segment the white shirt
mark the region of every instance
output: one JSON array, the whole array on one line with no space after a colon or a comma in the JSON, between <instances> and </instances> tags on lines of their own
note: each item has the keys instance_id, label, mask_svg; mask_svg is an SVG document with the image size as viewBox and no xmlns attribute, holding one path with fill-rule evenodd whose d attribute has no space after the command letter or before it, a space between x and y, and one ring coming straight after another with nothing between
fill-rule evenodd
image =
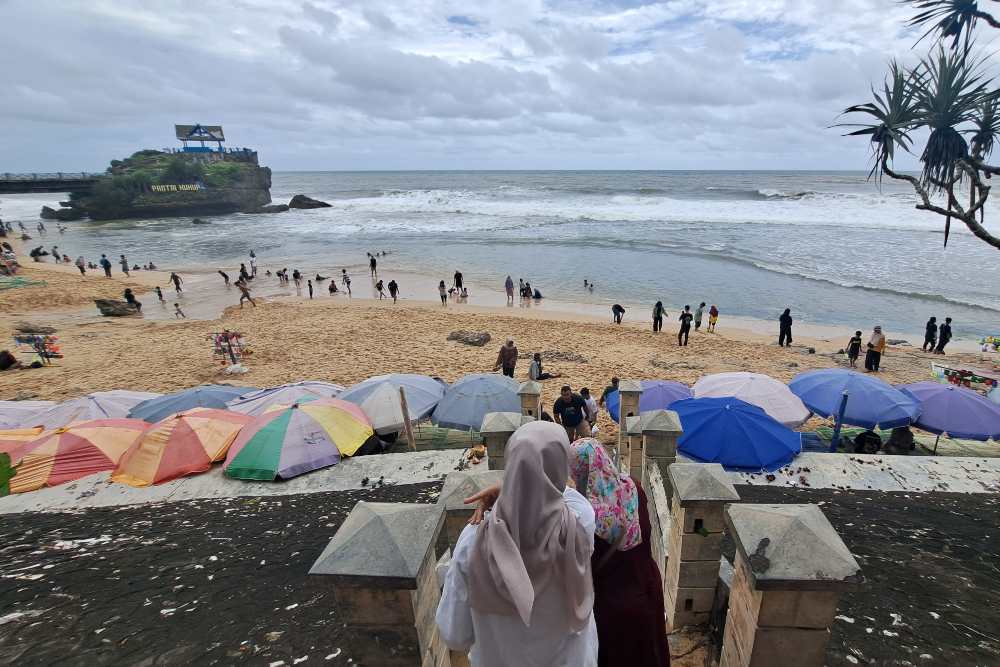
<instances>
[{"instance_id":1,"label":"white shirt","mask_svg":"<svg viewBox=\"0 0 1000 667\"><path fill-rule=\"evenodd\" d=\"M471 667L597 667L598 639L593 613L584 629L578 633L562 634L567 626L568 616L562 591L550 586L543 588L535 598L530 625L526 627L518 615L484 614L472 609L469 600L468 577L469 562L477 533L475 526L467 525L460 535L455 547L435 619L444 643L455 651L469 651ZM568 488L564 492L564 500L587 534L588 543L592 545L596 522L593 508L587 500L574 489Z\"/></svg>"},{"instance_id":2,"label":"white shirt","mask_svg":"<svg viewBox=\"0 0 1000 667\"><path fill-rule=\"evenodd\" d=\"M591 425L595 425L598 413L598 406L596 400L592 397L585 399L585 403L587 410L587 418Z\"/></svg>"}]
</instances>

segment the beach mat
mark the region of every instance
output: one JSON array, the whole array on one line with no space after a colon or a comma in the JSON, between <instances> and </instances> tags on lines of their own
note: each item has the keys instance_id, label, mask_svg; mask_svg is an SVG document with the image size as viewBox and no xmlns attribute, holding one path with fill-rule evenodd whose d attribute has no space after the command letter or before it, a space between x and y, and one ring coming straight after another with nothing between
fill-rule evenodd
<instances>
[{"instance_id":1,"label":"beach mat","mask_svg":"<svg viewBox=\"0 0 1000 667\"><path fill-rule=\"evenodd\" d=\"M482 437L478 431L466 431L437 427L425 422L412 427L417 451L454 449L462 450L477 446L483 443ZM400 433L398 439L387 451L395 453L410 451L404 435Z\"/></svg>"},{"instance_id":2,"label":"beach mat","mask_svg":"<svg viewBox=\"0 0 1000 667\"><path fill-rule=\"evenodd\" d=\"M36 286L44 286L48 283L42 280L38 280L21 277L12 277L0 276L0 290L12 289L16 288Z\"/></svg>"}]
</instances>

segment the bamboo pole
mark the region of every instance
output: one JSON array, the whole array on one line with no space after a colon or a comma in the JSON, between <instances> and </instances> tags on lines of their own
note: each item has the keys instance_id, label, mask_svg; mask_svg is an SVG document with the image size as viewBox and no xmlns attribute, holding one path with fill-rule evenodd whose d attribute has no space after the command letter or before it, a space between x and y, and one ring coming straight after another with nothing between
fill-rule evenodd
<instances>
[{"instance_id":1,"label":"bamboo pole","mask_svg":"<svg viewBox=\"0 0 1000 667\"><path fill-rule=\"evenodd\" d=\"M413 433L404 387L399 388L401 410L403 418L404 432L407 441L411 450L412 451L416 451L415 440Z\"/></svg>"}]
</instances>

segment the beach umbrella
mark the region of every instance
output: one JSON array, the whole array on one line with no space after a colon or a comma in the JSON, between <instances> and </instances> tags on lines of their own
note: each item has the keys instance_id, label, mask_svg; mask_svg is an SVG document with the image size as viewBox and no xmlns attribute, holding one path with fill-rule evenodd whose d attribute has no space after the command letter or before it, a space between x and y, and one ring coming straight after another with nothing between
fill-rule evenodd
<instances>
[{"instance_id":1,"label":"beach umbrella","mask_svg":"<svg viewBox=\"0 0 1000 667\"><path fill-rule=\"evenodd\" d=\"M844 369L822 369L798 374L789 385L790 390L800 398L808 409L819 416L836 418L838 424L844 423L869 429L877 427L884 430L907 425L915 421L920 414L920 406L916 400L876 377ZM847 395L846 406L843 406L845 391Z\"/></svg>"},{"instance_id":2,"label":"beach umbrella","mask_svg":"<svg viewBox=\"0 0 1000 667\"><path fill-rule=\"evenodd\" d=\"M694 398L731 396L761 408L769 415L786 426L794 428L804 423L810 416L810 412L799 398L782 382L763 374L746 372L729 372L703 376L691 387Z\"/></svg>"},{"instance_id":3,"label":"beach umbrella","mask_svg":"<svg viewBox=\"0 0 1000 667\"><path fill-rule=\"evenodd\" d=\"M660 380L642 380L641 384L643 391L640 397L639 408L640 413L660 409L667 409L669 405L675 401L692 397L691 389L687 385L680 382ZM614 390L605 397L605 406L615 422L619 423L619 416L620 396L618 391Z\"/></svg>"},{"instance_id":4,"label":"beach umbrella","mask_svg":"<svg viewBox=\"0 0 1000 667\"><path fill-rule=\"evenodd\" d=\"M511 378L496 374L471 374L463 377L448 389L432 414L432 421L436 426L463 430L480 430L484 416L492 412L510 412L521 413L521 403L517 392L520 385Z\"/></svg>"},{"instance_id":5,"label":"beach umbrella","mask_svg":"<svg viewBox=\"0 0 1000 667\"><path fill-rule=\"evenodd\" d=\"M376 433L383 434L400 432L403 428L403 417L401 408L399 389L404 389L410 421L415 422L428 416L443 397L447 387L429 376L414 374L392 374L373 377L352 386L339 395L338 398L358 405L371 421Z\"/></svg>"},{"instance_id":6,"label":"beach umbrella","mask_svg":"<svg viewBox=\"0 0 1000 667\"><path fill-rule=\"evenodd\" d=\"M926 431L940 435L945 434L953 438L984 441L992 439L1000 442L1000 406L973 390L959 386L928 381L897 386L902 392L914 398L920 404L922 411L914 425Z\"/></svg>"},{"instance_id":7,"label":"beach umbrella","mask_svg":"<svg viewBox=\"0 0 1000 667\"><path fill-rule=\"evenodd\" d=\"M271 481L279 478L286 479L338 463L342 457L353 455L374 433L368 418L356 404L336 399L315 399L305 402L271 409L255 419L240 433L226 457L225 474L240 479Z\"/></svg>"},{"instance_id":8,"label":"beach umbrella","mask_svg":"<svg viewBox=\"0 0 1000 667\"><path fill-rule=\"evenodd\" d=\"M223 460L228 449L242 428L253 420L250 416L228 411L208 408L197 408L173 415L153 425L135 440L121 458L111 477L115 481L137 487L161 483L187 475L204 472L210 469L212 462Z\"/></svg>"},{"instance_id":9,"label":"beach umbrella","mask_svg":"<svg viewBox=\"0 0 1000 667\"><path fill-rule=\"evenodd\" d=\"M9 453L16 449L37 438L44 430L40 427L35 428L15 429L8 429L0 430L0 453Z\"/></svg>"},{"instance_id":10,"label":"beach umbrella","mask_svg":"<svg viewBox=\"0 0 1000 667\"><path fill-rule=\"evenodd\" d=\"M292 405L304 398L331 398L340 394L345 388L339 385L320 381L301 381L246 393L228 403L228 408L233 411L254 416L260 416L270 407L274 405Z\"/></svg>"},{"instance_id":11,"label":"beach umbrella","mask_svg":"<svg viewBox=\"0 0 1000 667\"><path fill-rule=\"evenodd\" d=\"M46 486L53 486L78 479L98 472L113 470L123 454L129 447L149 426L145 421L129 419L102 419L74 423L70 426L44 432L36 438L10 453L12 464L16 466L16 474L10 481L10 493L31 491Z\"/></svg>"},{"instance_id":12,"label":"beach umbrella","mask_svg":"<svg viewBox=\"0 0 1000 667\"><path fill-rule=\"evenodd\" d=\"M791 430L768 415L762 408L733 397L686 398L672 404L671 409L677 412L684 432L678 442L678 448L685 456L700 462L716 462L728 469L749 471L774 470L790 463L801 450L801 434Z\"/></svg>"},{"instance_id":13,"label":"beach umbrella","mask_svg":"<svg viewBox=\"0 0 1000 667\"><path fill-rule=\"evenodd\" d=\"M159 421L173 414L201 407L220 409L227 409L227 403L247 393L258 390L250 387L242 387L227 385L203 385L168 394L144 401L135 406L127 415L131 418L141 419L151 423Z\"/></svg>"},{"instance_id":14,"label":"beach umbrella","mask_svg":"<svg viewBox=\"0 0 1000 667\"><path fill-rule=\"evenodd\" d=\"M25 421L29 421L35 415L55 405L54 401L0 401L0 429L15 429L20 427Z\"/></svg>"},{"instance_id":15,"label":"beach umbrella","mask_svg":"<svg viewBox=\"0 0 1000 667\"><path fill-rule=\"evenodd\" d=\"M42 426L46 429L58 429L74 422L98 419L117 419L126 418L131 409L142 402L160 396L158 393L113 390L97 392L59 403L22 421L20 427Z\"/></svg>"}]
</instances>

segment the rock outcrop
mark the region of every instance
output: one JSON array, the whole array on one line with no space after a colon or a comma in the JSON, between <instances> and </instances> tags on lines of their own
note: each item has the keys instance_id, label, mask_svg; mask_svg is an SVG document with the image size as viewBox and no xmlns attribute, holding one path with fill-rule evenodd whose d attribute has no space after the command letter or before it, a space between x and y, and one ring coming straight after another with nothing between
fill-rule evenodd
<instances>
[{"instance_id":1,"label":"rock outcrop","mask_svg":"<svg viewBox=\"0 0 1000 667\"><path fill-rule=\"evenodd\" d=\"M492 336L487 332L476 332L460 330L451 332L447 337L447 340L454 341L467 345L481 347L490 342Z\"/></svg>"},{"instance_id":2,"label":"rock outcrop","mask_svg":"<svg viewBox=\"0 0 1000 667\"><path fill-rule=\"evenodd\" d=\"M257 210L253 212L258 213L276 213L285 212L289 210L289 205L283 204L270 204L261 207Z\"/></svg>"},{"instance_id":3,"label":"rock outcrop","mask_svg":"<svg viewBox=\"0 0 1000 667\"><path fill-rule=\"evenodd\" d=\"M328 203L317 200L301 194L294 196L289 202L288 207L296 209L308 209L330 207L332 206Z\"/></svg>"},{"instance_id":4,"label":"rock outcrop","mask_svg":"<svg viewBox=\"0 0 1000 667\"><path fill-rule=\"evenodd\" d=\"M40 213L41 218L47 220L70 221L83 219L87 215L85 211L77 207L54 209L48 206L43 206Z\"/></svg>"},{"instance_id":5,"label":"rock outcrop","mask_svg":"<svg viewBox=\"0 0 1000 667\"><path fill-rule=\"evenodd\" d=\"M136 315L140 312L136 308L127 302L108 299L95 299L95 304L99 310L102 316L111 317L120 317Z\"/></svg>"}]
</instances>

